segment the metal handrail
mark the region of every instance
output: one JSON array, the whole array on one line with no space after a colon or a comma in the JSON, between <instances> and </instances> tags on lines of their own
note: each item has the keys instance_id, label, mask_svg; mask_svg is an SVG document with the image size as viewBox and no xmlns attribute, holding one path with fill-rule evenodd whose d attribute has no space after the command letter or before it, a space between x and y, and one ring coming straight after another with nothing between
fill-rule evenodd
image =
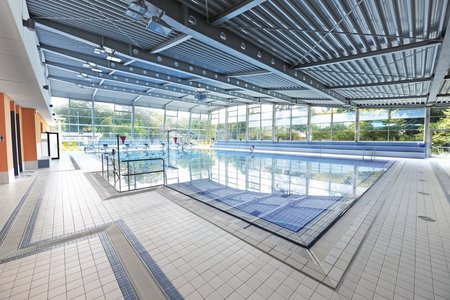
<instances>
[{"instance_id":1,"label":"metal handrail","mask_svg":"<svg viewBox=\"0 0 450 300\"><path fill-rule=\"evenodd\" d=\"M130 181L132 176L135 176L134 179L135 187L136 185L136 176L140 175L159 173L163 173L163 185L167 185L167 180L165 162L163 158L159 157L153 158L133 159L121 161L120 158L116 158L112 157L108 154L102 153L101 157L102 161L102 177L104 178L120 192L122 192L121 177L127 177L128 187L128 191L131 191L131 183ZM158 160L162 161L162 170L155 170L144 172L130 173L130 162L153 161ZM126 174L121 173L121 164L126 162L127 172ZM110 167L112 167L114 185L110 183ZM106 174L105 171L105 160L106 162ZM117 187L117 182L119 186ZM136 190L136 188L132 190Z\"/></svg>"}]
</instances>

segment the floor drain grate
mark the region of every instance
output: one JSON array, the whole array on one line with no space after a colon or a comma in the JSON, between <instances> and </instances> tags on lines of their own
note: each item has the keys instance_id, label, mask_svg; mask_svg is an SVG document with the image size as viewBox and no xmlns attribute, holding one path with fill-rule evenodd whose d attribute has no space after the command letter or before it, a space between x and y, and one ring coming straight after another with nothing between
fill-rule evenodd
<instances>
[{"instance_id":1,"label":"floor drain grate","mask_svg":"<svg viewBox=\"0 0 450 300\"><path fill-rule=\"evenodd\" d=\"M431 195L428 193L422 192L418 192L418 194L425 195Z\"/></svg>"},{"instance_id":2,"label":"floor drain grate","mask_svg":"<svg viewBox=\"0 0 450 300\"><path fill-rule=\"evenodd\" d=\"M427 216L419 216L417 217L425 221L430 222L435 222L435 219L431 218Z\"/></svg>"}]
</instances>

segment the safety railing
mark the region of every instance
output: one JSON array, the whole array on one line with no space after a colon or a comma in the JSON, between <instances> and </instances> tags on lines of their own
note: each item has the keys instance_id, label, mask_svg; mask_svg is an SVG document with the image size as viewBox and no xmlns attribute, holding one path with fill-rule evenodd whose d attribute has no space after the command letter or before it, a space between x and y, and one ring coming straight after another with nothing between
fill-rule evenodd
<instances>
[{"instance_id":1,"label":"safety railing","mask_svg":"<svg viewBox=\"0 0 450 300\"><path fill-rule=\"evenodd\" d=\"M108 154L101 154L102 166L102 177L119 192L136 190L161 185L166 185L166 172L164 159L159 157L153 158L131 159L120 160L115 157Z\"/></svg>"}]
</instances>

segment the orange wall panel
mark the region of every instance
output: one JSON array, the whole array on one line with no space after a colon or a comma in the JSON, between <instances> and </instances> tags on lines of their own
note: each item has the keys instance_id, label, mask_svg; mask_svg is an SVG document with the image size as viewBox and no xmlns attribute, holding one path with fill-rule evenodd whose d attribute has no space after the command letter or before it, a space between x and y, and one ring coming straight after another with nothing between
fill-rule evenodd
<instances>
[{"instance_id":1,"label":"orange wall panel","mask_svg":"<svg viewBox=\"0 0 450 300\"><path fill-rule=\"evenodd\" d=\"M12 144L11 127L10 108L11 110L10 102L10 98L6 95L0 93L0 135L4 137L3 141L0 144L0 172L7 172L13 168L12 151Z\"/></svg>"},{"instance_id":2,"label":"orange wall panel","mask_svg":"<svg viewBox=\"0 0 450 300\"><path fill-rule=\"evenodd\" d=\"M37 130L35 121L36 117L35 118L36 113L35 109L27 108L22 108L22 130L23 136L22 134L23 146L23 157L24 161L33 161L37 160L37 145L36 132Z\"/></svg>"}]
</instances>

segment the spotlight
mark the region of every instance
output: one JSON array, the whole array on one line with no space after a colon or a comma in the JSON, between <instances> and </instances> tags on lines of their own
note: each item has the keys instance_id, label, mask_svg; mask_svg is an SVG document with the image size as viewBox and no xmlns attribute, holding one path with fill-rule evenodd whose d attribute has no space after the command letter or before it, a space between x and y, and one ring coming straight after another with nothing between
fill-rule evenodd
<instances>
[{"instance_id":1,"label":"spotlight","mask_svg":"<svg viewBox=\"0 0 450 300\"><path fill-rule=\"evenodd\" d=\"M28 28L29 30L34 31L35 31L35 20L31 19L26 19L28 20L22 20L22 22L23 26Z\"/></svg>"},{"instance_id":2,"label":"spotlight","mask_svg":"<svg viewBox=\"0 0 450 300\"><path fill-rule=\"evenodd\" d=\"M123 61L119 58L112 55L114 54L109 54L106 58L107 60L120 63Z\"/></svg>"},{"instance_id":3,"label":"spotlight","mask_svg":"<svg viewBox=\"0 0 450 300\"><path fill-rule=\"evenodd\" d=\"M106 53L106 50L102 47L104 46L101 46L96 48L95 47L94 52L96 54L100 54L98 55Z\"/></svg>"},{"instance_id":4,"label":"spotlight","mask_svg":"<svg viewBox=\"0 0 450 300\"><path fill-rule=\"evenodd\" d=\"M149 20L146 27L148 30L163 36L169 36L172 31L172 28L164 21L159 17L154 16L149 19Z\"/></svg>"},{"instance_id":5,"label":"spotlight","mask_svg":"<svg viewBox=\"0 0 450 300\"><path fill-rule=\"evenodd\" d=\"M125 10L125 15L137 21L140 21L144 16L147 13L148 9L144 1L142 0L137 0L139 1L131 2L129 5L126 11Z\"/></svg>"},{"instance_id":6,"label":"spotlight","mask_svg":"<svg viewBox=\"0 0 450 300\"><path fill-rule=\"evenodd\" d=\"M55 116L55 113L52 113L52 116Z\"/></svg>"},{"instance_id":7,"label":"spotlight","mask_svg":"<svg viewBox=\"0 0 450 300\"><path fill-rule=\"evenodd\" d=\"M49 90L49 86L48 85L44 85L43 88L45 90Z\"/></svg>"},{"instance_id":8,"label":"spotlight","mask_svg":"<svg viewBox=\"0 0 450 300\"><path fill-rule=\"evenodd\" d=\"M53 106L53 104L49 104L49 107L52 108Z\"/></svg>"}]
</instances>

